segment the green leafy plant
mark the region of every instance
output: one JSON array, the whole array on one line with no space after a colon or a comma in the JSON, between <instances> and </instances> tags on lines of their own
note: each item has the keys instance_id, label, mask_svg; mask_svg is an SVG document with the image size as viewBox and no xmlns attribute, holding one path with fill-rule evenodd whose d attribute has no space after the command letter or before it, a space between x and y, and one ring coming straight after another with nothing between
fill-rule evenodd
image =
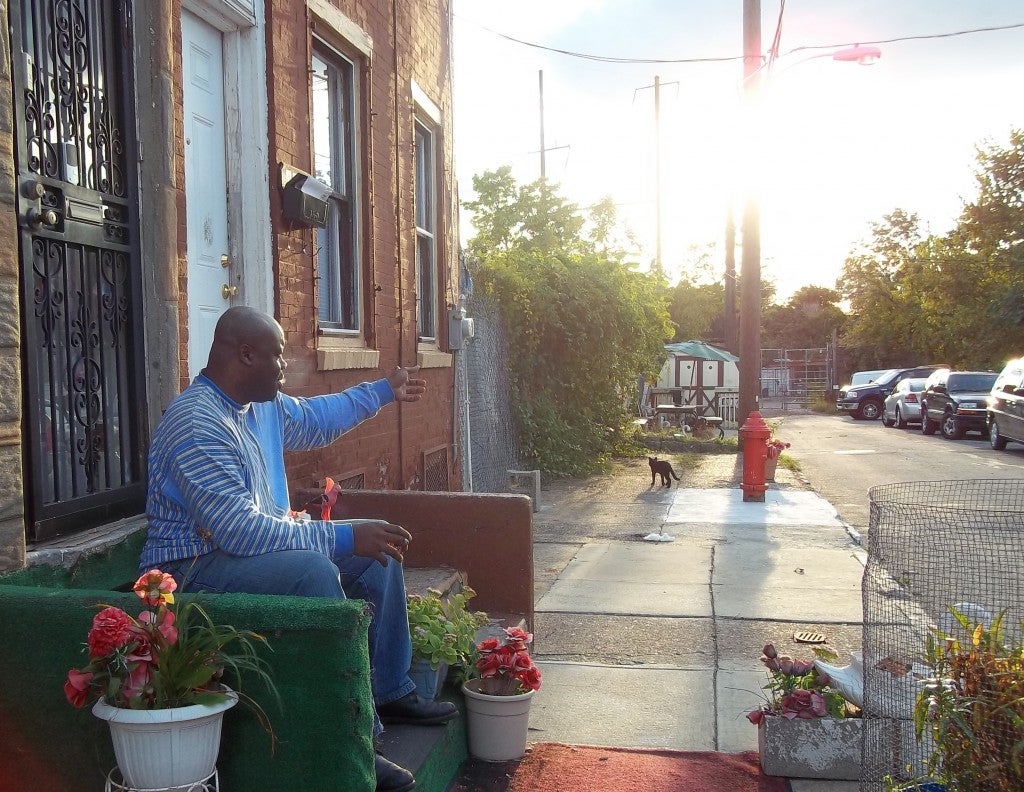
<instances>
[{"instance_id":1,"label":"green leafy plant","mask_svg":"<svg viewBox=\"0 0 1024 792\"><path fill-rule=\"evenodd\" d=\"M1000 613L987 625L974 622L954 607L949 610L963 629L964 641L937 629L927 639L925 657L933 675L923 681L914 708L915 729L919 741L927 735L935 744L928 759L928 771L933 779L961 792L1009 792L1024 789L1024 645L1005 643L1004 623L1005 611Z\"/></svg>"},{"instance_id":2,"label":"green leafy plant","mask_svg":"<svg viewBox=\"0 0 1024 792\"><path fill-rule=\"evenodd\" d=\"M773 644L766 644L762 650L761 661L767 669L768 680L762 689L767 692L765 704L745 715L753 724L758 725L767 716L776 715L790 719L803 719L827 717L841 718L857 715L858 711L837 692L830 687L830 678L814 666L813 661L794 658L778 653ZM814 653L823 660L833 661L838 656L830 650L818 649Z\"/></svg>"},{"instance_id":3,"label":"green leafy plant","mask_svg":"<svg viewBox=\"0 0 1024 792\"><path fill-rule=\"evenodd\" d=\"M265 661L258 654L256 646L266 644L266 638L254 632L216 624L195 599L178 608L175 598L176 583L170 575L155 569L141 575L132 588L146 608L135 618L119 608L103 604L93 620L85 648L90 660L84 667L69 670L64 689L68 702L79 709L99 699L114 707L149 710L218 703L228 699L221 682L226 669L253 674L262 680L276 697L276 692ZM240 691L235 691L242 702L255 712L261 723L269 732L269 720L260 705Z\"/></svg>"},{"instance_id":4,"label":"green leafy plant","mask_svg":"<svg viewBox=\"0 0 1024 792\"><path fill-rule=\"evenodd\" d=\"M435 589L429 589L425 595L408 594L408 614L414 661L420 659L428 661L434 670L443 662L456 672L468 666L474 656L477 630L488 622L486 613L469 611L468 602L476 595L472 588L463 587L461 591L444 596Z\"/></svg>"},{"instance_id":5,"label":"green leafy plant","mask_svg":"<svg viewBox=\"0 0 1024 792\"><path fill-rule=\"evenodd\" d=\"M636 271L613 243L614 212L610 203L602 208L600 221L587 227L584 217L544 179L520 187L507 167L474 177L473 186L478 198L463 204L472 214L476 234L468 244L476 300L497 310L507 337L509 385L518 438L525 457L546 475L565 476L586 475L607 469L615 449L627 441L634 414L638 377L655 378L665 359L664 342L671 337L664 283L656 276Z\"/></svg>"}]
</instances>

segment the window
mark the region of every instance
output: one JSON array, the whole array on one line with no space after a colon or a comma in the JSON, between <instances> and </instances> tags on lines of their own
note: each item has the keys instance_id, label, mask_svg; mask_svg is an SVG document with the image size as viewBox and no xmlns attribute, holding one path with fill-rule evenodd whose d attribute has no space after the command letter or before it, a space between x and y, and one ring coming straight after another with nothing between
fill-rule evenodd
<instances>
[{"instance_id":1,"label":"window","mask_svg":"<svg viewBox=\"0 0 1024 792\"><path fill-rule=\"evenodd\" d=\"M436 225L437 201L435 171L435 145L433 132L418 121L415 125L415 205L416 227L416 263L418 290L418 331L421 340L434 340L437 336L437 250L435 231Z\"/></svg>"},{"instance_id":2,"label":"window","mask_svg":"<svg viewBox=\"0 0 1024 792\"><path fill-rule=\"evenodd\" d=\"M318 230L317 259L319 282L318 316L321 328L356 333L361 330L359 249L357 197L359 193L355 153L358 128L356 109L358 105L355 63L316 41L312 61L312 95L313 175L330 187L327 227Z\"/></svg>"}]
</instances>

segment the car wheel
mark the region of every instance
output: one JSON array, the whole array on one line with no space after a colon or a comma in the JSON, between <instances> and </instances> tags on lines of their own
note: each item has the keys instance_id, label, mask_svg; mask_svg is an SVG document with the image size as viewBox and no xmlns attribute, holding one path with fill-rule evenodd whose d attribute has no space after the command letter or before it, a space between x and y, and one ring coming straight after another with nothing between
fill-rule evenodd
<instances>
[{"instance_id":1,"label":"car wheel","mask_svg":"<svg viewBox=\"0 0 1024 792\"><path fill-rule=\"evenodd\" d=\"M888 417L884 411L883 411L881 420L883 425L890 428L895 425L895 419Z\"/></svg>"},{"instance_id":2,"label":"car wheel","mask_svg":"<svg viewBox=\"0 0 1024 792\"><path fill-rule=\"evenodd\" d=\"M956 416L951 413L945 413L942 418L940 424L941 432L942 436L948 439L956 440L961 439L964 435L964 431L957 420Z\"/></svg>"},{"instance_id":3,"label":"car wheel","mask_svg":"<svg viewBox=\"0 0 1024 792\"><path fill-rule=\"evenodd\" d=\"M938 427L936 422L929 419L926 405L922 403L921 412L921 432L925 435L933 435Z\"/></svg>"},{"instance_id":4,"label":"car wheel","mask_svg":"<svg viewBox=\"0 0 1024 792\"><path fill-rule=\"evenodd\" d=\"M896 413L896 417L895 426L900 429L905 429L907 426L907 422L902 412L902 409L898 407Z\"/></svg>"},{"instance_id":5,"label":"car wheel","mask_svg":"<svg viewBox=\"0 0 1024 792\"><path fill-rule=\"evenodd\" d=\"M874 420L878 419L881 413L881 405L876 399L870 399L865 401L861 407L860 412L862 417L867 420Z\"/></svg>"},{"instance_id":6,"label":"car wheel","mask_svg":"<svg viewBox=\"0 0 1024 792\"><path fill-rule=\"evenodd\" d=\"M995 450L1005 450L1007 443L1007 439L1000 434L997 421L993 420L989 427L989 440L991 447Z\"/></svg>"}]
</instances>

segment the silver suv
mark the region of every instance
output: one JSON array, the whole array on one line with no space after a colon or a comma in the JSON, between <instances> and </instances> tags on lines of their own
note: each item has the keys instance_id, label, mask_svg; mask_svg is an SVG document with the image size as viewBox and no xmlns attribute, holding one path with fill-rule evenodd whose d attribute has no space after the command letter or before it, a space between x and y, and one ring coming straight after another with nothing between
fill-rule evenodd
<instances>
[{"instance_id":1,"label":"silver suv","mask_svg":"<svg viewBox=\"0 0 1024 792\"><path fill-rule=\"evenodd\" d=\"M998 450L1004 450L1008 441L1024 443L1024 357L1009 362L998 376L989 394L986 414L991 448Z\"/></svg>"}]
</instances>

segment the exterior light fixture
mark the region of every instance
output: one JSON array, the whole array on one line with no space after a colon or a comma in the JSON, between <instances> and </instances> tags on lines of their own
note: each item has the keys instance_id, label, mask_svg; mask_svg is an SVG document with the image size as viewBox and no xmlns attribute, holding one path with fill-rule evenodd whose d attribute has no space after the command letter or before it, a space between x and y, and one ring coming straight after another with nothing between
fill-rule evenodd
<instances>
[{"instance_id":1,"label":"exterior light fixture","mask_svg":"<svg viewBox=\"0 0 1024 792\"><path fill-rule=\"evenodd\" d=\"M833 60L847 62L855 62L861 65L871 65L877 62L881 56L881 51L878 47L872 46L862 46L858 44L852 47L845 48L832 53Z\"/></svg>"}]
</instances>

